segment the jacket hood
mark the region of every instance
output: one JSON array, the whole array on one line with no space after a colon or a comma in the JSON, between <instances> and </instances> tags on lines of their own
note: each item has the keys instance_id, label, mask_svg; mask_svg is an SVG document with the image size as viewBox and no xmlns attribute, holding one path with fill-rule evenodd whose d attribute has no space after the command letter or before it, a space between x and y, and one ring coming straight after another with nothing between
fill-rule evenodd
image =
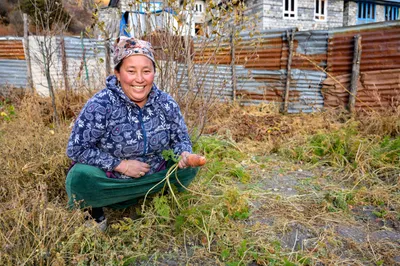
<instances>
[{"instance_id":1,"label":"jacket hood","mask_svg":"<svg viewBox=\"0 0 400 266\"><path fill-rule=\"evenodd\" d=\"M106 89L110 90L120 97L121 99L130 104L137 106L124 92L122 89L122 87L118 85L118 81L116 76L115 75L111 75L106 78ZM145 105L146 105L153 102L158 90L158 89L154 83L153 84L153 85L148 96L148 97L147 101Z\"/></svg>"}]
</instances>

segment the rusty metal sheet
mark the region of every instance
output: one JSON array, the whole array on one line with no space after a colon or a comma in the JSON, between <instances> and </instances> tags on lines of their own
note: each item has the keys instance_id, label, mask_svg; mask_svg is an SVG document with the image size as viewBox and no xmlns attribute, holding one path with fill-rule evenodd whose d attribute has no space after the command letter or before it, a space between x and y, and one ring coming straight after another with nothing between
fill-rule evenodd
<instances>
[{"instance_id":1,"label":"rusty metal sheet","mask_svg":"<svg viewBox=\"0 0 400 266\"><path fill-rule=\"evenodd\" d=\"M195 65L193 70L195 78L195 87L194 89L196 93L200 93L209 97L219 97L222 99L232 99L233 94L232 85L232 72L230 66L216 65ZM187 64L178 64L177 80L180 80L180 90L184 95L188 90Z\"/></svg>"},{"instance_id":2,"label":"rusty metal sheet","mask_svg":"<svg viewBox=\"0 0 400 266\"><path fill-rule=\"evenodd\" d=\"M23 39L21 38L6 38L2 37L4 38L0 38L0 59L19 60L24 60L25 58L23 43Z\"/></svg>"},{"instance_id":3,"label":"rusty metal sheet","mask_svg":"<svg viewBox=\"0 0 400 266\"><path fill-rule=\"evenodd\" d=\"M244 101L248 101L255 100L257 101L261 100L265 102L282 102L282 98L284 87L285 72L281 70L275 71L265 70L249 69L243 66L236 66L237 82L237 89L236 94L238 98Z\"/></svg>"},{"instance_id":4,"label":"rusty metal sheet","mask_svg":"<svg viewBox=\"0 0 400 266\"><path fill-rule=\"evenodd\" d=\"M361 43L362 47L362 51L360 63L360 71L383 70L396 68L400 68L400 22L385 23L367 24L362 26L345 28L348 30L340 29L330 31L328 43L328 48L327 59L328 57L327 70L334 75L339 75L351 72L354 46L354 36L359 34L362 38Z\"/></svg>"},{"instance_id":5,"label":"rusty metal sheet","mask_svg":"<svg viewBox=\"0 0 400 266\"><path fill-rule=\"evenodd\" d=\"M400 67L399 69L395 69L372 71L365 71L360 74L360 79L357 86L358 87L356 99L355 107L359 109L387 109L391 107L399 106L400 102ZM348 103L349 91L351 76L349 73L331 78L326 79L323 83L322 90L326 107L345 107Z\"/></svg>"}]
</instances>

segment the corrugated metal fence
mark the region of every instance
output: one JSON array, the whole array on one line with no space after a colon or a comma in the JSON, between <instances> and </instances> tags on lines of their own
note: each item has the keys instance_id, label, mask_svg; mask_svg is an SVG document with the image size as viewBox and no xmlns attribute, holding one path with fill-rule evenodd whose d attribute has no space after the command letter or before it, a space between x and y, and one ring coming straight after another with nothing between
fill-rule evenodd
<instances>
[{"instance_id":1,"label":"corrugated metal fence","mask_svg":"<svg viewBox=\"0 0 400 266\"><path fill-rule=\"evenodd\" d=\"M71 88L80 89L84 88L88 89L99 88L103 86L105 78L105 54L104 41L88 39L82 39L78 37L64 37L66 59L67 63L67 75ZM64 88L64 74L62 70L61 38L55 38L50 42L41 36L29 36L29 48L31 60L31 67L33 83L37 91L44 95L48 95L48 86L44 71L42 48L41 44L46 41L49 51L50 63L50 74L54 87L59 88ZM10 38L4 37L0 39L0 86L21 87L27 87L28 82L27 75L27 70L28 66L24 52L24 42L23 38Z\"/></svg>"},{"instance_id":2,"label":"corrugated metal fence","mask_svg":"<svg viewBox=\"0 0 400 266\"><path fill-rule=\"evenodd\" d=\"M357 87L358 87L355 107L359 109L373 109L377 110L381 109L386 110L391 107L395 107L399 106L400 100L400 25L399 21L395 21L382 24L372 24L365 26L355 26L334 30L329 33L327 71L332 75L323 82L322 92L324 95L326 107L334 107L343 106L348 103L349 94L347 90L350 86L352 62L353 58L354 36L361 35L362 53L360 63L360 78Z\"/></svg>"},{"instance_id":3,"label":"corrugated metal fence","mask_svg":"<svg viewBox=\"0 0 400 266\"><path fill-rule=\"evenodd\" d=\"M20 87L25 87L27 83L27 70L24 51L23 44L23 38L4 37L0 39L0 86L9 85Z\"/></svg>"},{"instance_id":4,"label":"corrugated metal fence","mask_svg":"<svg viewBox=\"0 0 400 266\"><path fill-rule=\"evenodd\" d=\"M390 22L369 24L334 29L326 31L309 31L295 32L293 55L291 66L288 109L289 113L306 112L312 112L323 107L332 107L347 106L349 95L354 45L354 36L358 34L362 35L362 52L360 70L360 77L355 107L359 109L384 109L400 106L400 22L395 20ZM233 84L232 73L236 74L237 86L232 95L236 95L244 104L255 104L265 102L274 102L281 104L283 100L287 77L289 48L286 30L290 33L292 29L285 30L265 31L255 34L242 34L233 47L227 39L223 44L210 45L206 48L196 49L195 62L201 64L210 62L227 68L217 68L221 71L214 76L224 77L228 88L234 88ZM234 69L228 67L234 61ZM234 47L234 54L230 48Z\"/></svg>"},{"instance_id":5,"label":"corrugated metal fence","mask_svg":"<svg viewBox=\"0 0 400 266\"><path fill-rule=\"evenodd\" d=\"M348 100L354 45L353 37L359 33L362 37L362 51L359 88L356 100L356 108L384 108L400 104L400 21L394 21L334 29L326 31L309 31L295 32L294 36L289 91L288 111L292 113L303 112L311 112L329 106L334 107L345 106ZM189 65L180 60L176 62L176 79L181 82L173 83L183 92L191 89L208 95L212 94L225 99L238 99L244 104L253 104L273 102L282 105L287 80L289 49L287 36L293 29L265 31L257 33L244 33L232 41L228 37L213 41L201 39L194 39L194 54L191 66L190 83L188 72ZM104 42L98 40L64 37L69 82L72 88L102 88L106 75ZM0 85L8 84L23 88L27 83L25 58L23 50L23 40L19 38L1 38L0 43ZM59 47L60 39L56 38L54 46L58 49L54 56L52 70L52 78L59 89L64 86L61 55ZM44 94L48 94L42 68L39 64L31 63L35 87ZM30 51L39 50L37 37L30 37Z\"/></svg>"}]
</instances>

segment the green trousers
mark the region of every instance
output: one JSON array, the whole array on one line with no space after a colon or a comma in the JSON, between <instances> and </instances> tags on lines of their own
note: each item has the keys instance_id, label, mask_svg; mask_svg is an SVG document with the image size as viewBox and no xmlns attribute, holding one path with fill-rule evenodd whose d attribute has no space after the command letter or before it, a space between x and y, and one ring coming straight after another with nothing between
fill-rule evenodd
<instances>
[{"instance_id":1,"label":"green trousers","mask_svg":"<svg viewBox=\"0 0 400 266\"><path fill-rule=\"evenodd\" d=\"M82 208L90 206L95 208L100 207L108 207L116 209L125 208L137 203L140 198L144 197L149 190L163 179L164 179L168 170L173 164L169 162L166 169L156 173L138 178L126 179L121 179L109 178L103 170L92 166L78 163L73 166L67 174L66 183L66 188L69 200L68 204L70 208L78 207ZM196 175L199 169L197 168L187 168L177 170L177 176L181 184L187 187ZM175 172L170 177L170 183L174 184L178 189L179 192L185 189L177 182ZM157 193L163 188L166 181L164 181L151 190L149 194Z\"/></svg>"}]
</instances>

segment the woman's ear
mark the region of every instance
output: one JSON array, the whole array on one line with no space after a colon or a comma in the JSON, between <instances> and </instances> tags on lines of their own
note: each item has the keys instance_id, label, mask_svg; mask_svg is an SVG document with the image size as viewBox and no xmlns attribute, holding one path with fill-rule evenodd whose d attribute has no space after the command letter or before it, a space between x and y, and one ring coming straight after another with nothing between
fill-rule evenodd
<instances>
[{"instance_id":1,"label":"woman's ear","mask_svg":"<svg viewBox=\"0 0 400 266\"><path fill-rule=\"evenodd\" d=\"M114 73L118 80L119 82L120 80L120 75L119 71L118 71L114 69Z\"/></svg>"}]
</instances>

